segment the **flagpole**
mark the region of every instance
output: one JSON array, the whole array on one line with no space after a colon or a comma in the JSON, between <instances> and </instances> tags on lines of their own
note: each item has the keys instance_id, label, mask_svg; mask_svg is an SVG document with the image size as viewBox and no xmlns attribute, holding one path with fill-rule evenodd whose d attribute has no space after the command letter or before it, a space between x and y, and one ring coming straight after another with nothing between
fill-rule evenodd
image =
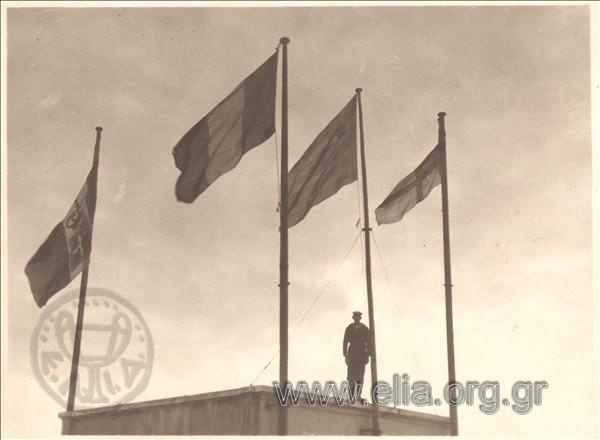
<instances>
[{"instance_id":1,"label":"flagpole","mask_svg":"<svg viewBox=\"0 0 600 440\"><path fill-rule=\"evenodd\" d=\"M287 45L291 40L283 36L280 40L282 48L282 102L281 125L282 130L281 151L281 156L280 235L280 350L279 375L279 385L285 389L288 381L288 266L288 112L287 51ZM280 405L278 417L278 435L287 435L287 405Z\"/></svg>"},{"instance_id":2,"label":"flagpole","mask_svg":"<svg viewBox=\"0 0 600 440\"><path fill-rule=\"evenodd\" d=\"M88 280L88 273L89 261L84 267L82 271L78 309L71 368L69 390L67 405L67 411L73 411L75 402L78 372L83 324L84 311L86 299L86 295ZM102 127L96 127L96 138L94 150L93 166L97 166L99 161L99 153Z\"/></svg>"},{"instance_id":3,"label":"flagpole","mask_svg":"<svg viewBox=\"0 0 600 440\"><path fill-rule=\"evenodd\" d=\"M366 168L364 141L363 115L362 110L361 96L362 88L356 88L358 103L360 135L360 146L363 198L364 220L365 255L366 273L366 278L368 305L369 325L371 338L370 345L371 369L372 396L375 401L374 391L378 382L377 373L377 362L375 336L375 326L372 287L371 266L370 241L369 211L368 202ZM378 404L374 401L372 407L372 435L380 435L381 433L378 416Z\"/></svg>"},{"instance_id":4,"label":"flagpole","mask_svg":"<svg viewBox=\"0 0 600 440\"><path fill-rule=\"evenodd\" d=\"M445 122L444 118L447 113L441 112L438 115L438 124L439 128L438 139L439 148L442 150L443 158L441 173L441 182L443 225L444 265L446 317L447 348L448 370L448 382L449 386L456 383L456 378L454 348L453 314L452 297L451 262L450 254L449 225L448 189L447 176L446 143ZM451 435L458 436L457 406L450 404L450 413ZM453 396L449 393L449 401Z\"/></svg>"}]
</instances>

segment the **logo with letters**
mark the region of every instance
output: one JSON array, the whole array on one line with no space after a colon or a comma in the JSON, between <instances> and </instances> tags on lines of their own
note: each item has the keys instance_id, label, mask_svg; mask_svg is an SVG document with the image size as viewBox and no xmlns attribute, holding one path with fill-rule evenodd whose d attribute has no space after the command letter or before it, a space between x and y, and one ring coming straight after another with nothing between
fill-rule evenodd
<instances>
[{"instance_id":1,"label":"logo with letters","mask_svg":"<svg viewBox=\"0 0 600 440\"><path fill-rule=\"evenodd\" d=\"M129 402L145 390L151 376L154 352L152 337L149 328L138 310L120 295L105 289L89 287L85 304L75 404L76 409L82 409ZM79 291L72 291L47 305L34 330L31 341L31 360L34 374L45 391L65 408L68 393L79 296Z\"/></svg>"}]
</instances>

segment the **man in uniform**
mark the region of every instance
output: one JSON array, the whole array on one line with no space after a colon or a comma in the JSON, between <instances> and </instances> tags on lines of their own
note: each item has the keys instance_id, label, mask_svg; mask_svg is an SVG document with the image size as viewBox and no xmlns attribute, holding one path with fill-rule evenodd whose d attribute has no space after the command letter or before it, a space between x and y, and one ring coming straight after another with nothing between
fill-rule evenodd
<instances>
[{"instance_id":1,"label":"man in uniform","mask_svg":"<svg viewBox=\"0 0 600 440\"><path fill-rule=\"evenodd\" d=\"M370 343L371 337L369 328L361 322L362 313L358 311L354 311L352 317L354 322L346 328L343 341L343 355L348 366L347 373L347 380L349 384L351 392L357 391L357 400L364 401L361 397L362 387L364 380L365 367L369 360L370 352Z\"/></svg>"}]
</instances>

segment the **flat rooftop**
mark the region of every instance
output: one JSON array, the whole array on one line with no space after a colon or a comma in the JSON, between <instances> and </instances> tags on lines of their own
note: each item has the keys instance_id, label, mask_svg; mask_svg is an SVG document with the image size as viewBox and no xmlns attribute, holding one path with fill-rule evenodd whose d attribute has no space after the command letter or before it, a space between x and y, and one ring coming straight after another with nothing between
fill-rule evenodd
<instances>
[{"instance_id":1,"label":"flat rooftop","mask_svg":"<svg viewBox=\"0 0 600 440\"><path fill-rule=\"evenodd\" d=\"M235 389L185 396L65 412L59 414L63 424L63 434L70 435L277 435L277 424L280 405L274 388L266 386L251 386ZM297 406L288 405L288 435L371 435L372 406L352 405L347 401L339 406L334 397L329 397L327 405L321 405L318 398L315 405L310 405L304 393ZM383 435L450 435L449 418L403 409L380 406L378 410L380 424Z\"/></svg>"}]
</instances>

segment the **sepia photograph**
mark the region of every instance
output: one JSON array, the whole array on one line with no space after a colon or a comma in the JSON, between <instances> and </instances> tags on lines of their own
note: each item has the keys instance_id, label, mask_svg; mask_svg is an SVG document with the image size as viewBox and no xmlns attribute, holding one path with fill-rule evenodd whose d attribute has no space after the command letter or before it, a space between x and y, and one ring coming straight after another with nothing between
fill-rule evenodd
<instances>
[{"instance_id":1,"label":"sepia photograph","mask_svg":"<svg viewBox=\"0 0 600 440\"><path fill-rule=\"evenodd\" d=\"M475 438L600 438L598 302L598 98L600 88L598 54L599 7L592 2L31 2L2 1L1 253L2 438L56 438L64 436L459 436Z\"/></svg>"}]
</instances>

